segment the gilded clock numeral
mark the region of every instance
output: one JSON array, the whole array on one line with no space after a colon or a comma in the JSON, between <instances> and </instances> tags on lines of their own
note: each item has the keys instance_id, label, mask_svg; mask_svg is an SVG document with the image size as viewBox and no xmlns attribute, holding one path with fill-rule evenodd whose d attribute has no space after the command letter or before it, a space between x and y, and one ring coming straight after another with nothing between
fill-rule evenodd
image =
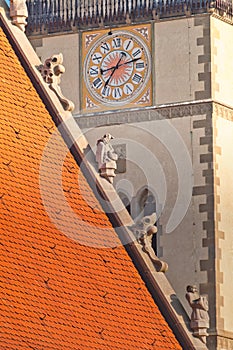
<instances>
[{"instance_id":1,"label":"gilded clock numeral","mask_svg":"<svg viewBox=\"0 0 233 350\"><path fill-rule=\"evenodd\" d=\"M112 42L112 47L115 48L120 48L122 43L121 38L117 38L119 37L115 38L114 38Z\"/></svg>"},{"instance_id":2,"label":"gilded clock numeral","mask_svg":"<svg viewBox=\"0 0 233 350\"><path fill-rule=\"evenodd\" d=\"M89 71L89 74L94 77L95 76L97 76L99 72L99 70L97 66L92 66Z\"/></svg>"},{"instance_id":3,"label":"gilded clock numeral","mask_svg":"<svg viewBox=\"0 0 233 350\"><path fill-rule=\"evenodd\" d=\"M132 81L136 83L137 84L139 84L141 82L142 78L142 76L136 73L135 73L132 79Z\"/></svg>"},{"instance_id":4,"label":"gilded clock numeral","mask_svg":"<svg viewBox=\"0 0 233 350\"><path fill-rule=\"evenodd\" d=\"M140 57L142 52L140 48L135 48L132 53L132 56L135 58L139 57L139 55Z\"/></svg>"},{"instance_id":5,"label":"gilded clock numeral","mask_svg":"<svg viewBox=\"0 0 233 350\"><path fill-rule=\"evenodd\" d=\"M105 54L110 51L110 45L106 42L102 44L101 47L101 51L104 55Z\"/></svg>"},{"instance_id":6,"label":"gilded clock numeral","mask_svg":"<svg viewBox=\"0 0 233 350\"><path fill-rule=\"evenodd\" d=\"M102 55L99 53L94 53L92 57L92 61L95 63L100 63L102 59Z\"/></svg>"},{"instance_id":7,"label":"gilded clock numeral","mask_svg":"<svg viewBox=\"0 0 233 350\"><path fill-rule=\"evenodd\" d=\"M130 39L127 40L126 39L123 45L124 49L127 51L132 49L133 47L133 41Z\"/></svg>"},{"instance_id":8,"label":"gilded clock numeral","mask_svg":"<svg viewBox=\"0 0 233 350\"><path fill-rule=\"evenodd\" d=\"M115 99L118 99L122 97L122 89L118 87L117 87L113 89L113 93L112 94Z\"/></svg>"},{"instance_id":9,"label":"gilded clock numeral","mask_svg":"<svg viewBox=\"0 0 233 350\"><path fill-rule=\"evenodd\" d=\"M101 94L105 97L106 97L110 96L111 92L111 88L108 86L104 86L102 90L101 89Z\"/></svg>"},{"instance_id":10,"label":"gilded clock numeral","mask_svg":"<svg viewBox=\"0 0 233 350\"><path fill-rule=\"evenodd\" d=\"M123 90L126 95L130 95L133 91L134 90L134 86L132 84L128 83L126 85L125 83Z\"/></svg>"},{"instance_id":11,"label":"gilded clock numeral","mask_svg":"<svg viewBox=\"0 0 233 350\"><path fill-rule=\"evenodd\" d=\"M93 86L97 89L101 87L103 83L103 82L99 77L97 78L93 81Z\"/></svg>"},{"instance_id":12,"label":"gilded clock numeral","mask_svg":"<svg viewBox=\"0 0 233 350\"><path fill-rule=\"evenodd\" d=\"M140 71L141 70L143 70L145 66L144 62L136 62L136 69Z\"/></svg>"}]
</instances>

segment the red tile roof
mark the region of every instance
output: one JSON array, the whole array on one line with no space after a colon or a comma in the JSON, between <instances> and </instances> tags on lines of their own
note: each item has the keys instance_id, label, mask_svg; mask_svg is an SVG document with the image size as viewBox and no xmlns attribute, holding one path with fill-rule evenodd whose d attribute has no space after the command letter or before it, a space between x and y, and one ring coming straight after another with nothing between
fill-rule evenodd
<instances>
[{"instance_id":1,"label":"red tile roof","mask_svg":"<svg viewBox=\"0 0 233 350\"><path fill-rule=\"evenodd\" d=\"M66 147L45 107L4 34L1 29L0 34L0 209L0 350L35 350L120 349L124 350L137 349L181 349L171 330L162 316L141 278L125 250L121 245L107 217L102 211L79 168ZM61 173L59 178L59 162L63 162L65 158ZM67 154L63 156L65 148Z\"/></svg>"}]
</instances>

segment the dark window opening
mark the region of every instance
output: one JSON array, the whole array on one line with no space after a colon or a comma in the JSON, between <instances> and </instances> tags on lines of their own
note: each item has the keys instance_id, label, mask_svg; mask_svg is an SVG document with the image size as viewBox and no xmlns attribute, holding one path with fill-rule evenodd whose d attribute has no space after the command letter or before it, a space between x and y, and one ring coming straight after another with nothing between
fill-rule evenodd
<instances>
[{"instance_id":1,"label":"dark window opening","mask_svg":"<svg viewBox=\"0 0 233 350\"><path fill-rule=\"evenodd\" d=\"M126 209L131 216L131 206L130 202L128 198L124 193L120 192L118 194L122 201Z\"/></svg>"},{"instance_id":2,"label":"dark window opening","mask_svg":"<svg viewBox=\"0 0 233 350\"><path fill-rule=\"evenodd\" d=\"M146 216L151 215L151 214L156 212L156 201L154 195L147 189L143 191L140 202L140 208L143 213L143 216ZM153 235L152 242L152 248L154 249L156 256L158 252L158 240L157 233ZM157 223L155 223L155 226L157 226Z\"/></svg>"}]
</instances>

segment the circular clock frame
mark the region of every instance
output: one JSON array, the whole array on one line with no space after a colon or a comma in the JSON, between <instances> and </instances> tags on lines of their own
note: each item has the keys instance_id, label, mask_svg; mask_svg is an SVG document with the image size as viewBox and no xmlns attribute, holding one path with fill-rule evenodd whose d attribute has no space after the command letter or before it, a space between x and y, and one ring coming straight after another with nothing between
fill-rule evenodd
<instances>
[{"instance_id":1,"label":"circular clock frame","mask_svg":"<svg viewBox=\"0 0 233 350\"><path fill-rule=\"evenodd\" d=\"M151 75L151 55L149 49L144 41L137 35L131 32L124 30L119 31L115 31L110 34L106 34L93 43L84 61L84 81L91 96L101 104L113 106L119 106L133 102L144 90Z\"/></svg>"}]
</instances>

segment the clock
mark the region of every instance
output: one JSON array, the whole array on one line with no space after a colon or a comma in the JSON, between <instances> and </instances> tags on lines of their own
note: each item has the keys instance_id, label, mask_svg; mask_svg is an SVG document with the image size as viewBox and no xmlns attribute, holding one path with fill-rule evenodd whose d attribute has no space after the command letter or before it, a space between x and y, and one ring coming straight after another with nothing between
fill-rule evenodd
<instances>
[{"instance_id":1,"label":"clock","mask_svg":"<svg viewBox=\"0 0 233 350\"><path fill-rule=\"evenodd\" d=\"M149 96L148 89L148 84L151 79L151 53L149 44L141 33L146 33L149 39L148 31L146 32L144 27L142 32L135 30L134 31L123 28L121 30L117 29L100 33L89 34L88 39L88 49L83 60L83 82L85 85L84 93L86 90L86 104L83 109L107 109L120 108L136 105L140 99L145 106L146 98L143 94L147 94L147 100Z\"/></svg>"}]
</instances>

